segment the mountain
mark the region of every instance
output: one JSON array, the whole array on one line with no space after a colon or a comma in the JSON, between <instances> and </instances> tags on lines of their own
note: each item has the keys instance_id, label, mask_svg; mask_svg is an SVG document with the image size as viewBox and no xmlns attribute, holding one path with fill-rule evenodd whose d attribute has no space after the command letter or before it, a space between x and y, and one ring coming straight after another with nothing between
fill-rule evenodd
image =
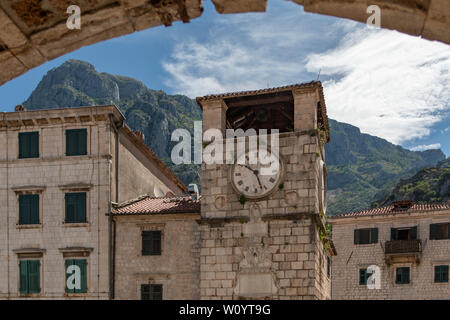
<instances>
[{"instance_id":1,"label":"mountain","mask_svg":"<svg viewBox=\"0 0 450 320\"><path fill-rule=\"evenodd\" d=\"M412 176L420 169L427 166L433 166L439 161L446 158L442 150L411 151L377 137L361 133L357 127L330 119L330 141L326 146L327 183L328 213L335 214L368 208L372 202L388 194L400 179Z\"/></svg>"},{"instance_id":2,"label":"mountain","mask_svg":"<svg viewBox=\"0 0 450 320\"><path fill-rule=\"evenodd\" d=\"M109 104L116 104L125 116L132 130L139 130L144 133L146 142L162 160L166 162L185 184L199 183L200 165L188 165L174 166L170 160L171 149L177 142L170 142L171 132L177 128L186 128L193 135L193 121L201 119L201 111L195 101L183 95L169 95L162 91L151 90L138 80L127 77L97 72L92 64L76 60L68 60L60 66L51 70L46 74L27 100L22 104L28 109L41 109ZM362 209L370 206L371 202L387 194L401 178L410 177L424 166L433 166L445 157L441 150L432 150L421 152L413 152L392 144L385 140L362 133L357 127L329 119L331 141L326 146L326 159L328 175L328 212L331 214Z\"/></svg>"},{"instance_id":3,"label":"mountain","mask_svg":"<svg viewBox=\"0 0 450 320\"><path fill-rule=\"evenodd\" d=\"M178 142L171 142L171 132L177 128L186 128L193 136L193 122L201 119L201 110L195 101L183 95L169 95L162 91L150 90L142 82L132 78L97 72L93 65L83 61L73 60L68 60L60 66L49 71L43 78L27 100L23 104L28 110L113 104L117 105L125 116L128 125L134 130L138 130L144 133L146 143L180 178L185 184L194 183L199 183L199 165L175 166L170 160L172 147Z\"/></svg>"},{"instance_id":4,"label":"mountain","mask_svg":"<svg viewBox=\"0 0 450 320\"><path fill-rule=\"evenodd\" d=\"M412 200L417 203L428 202L450 202L450 158L440 161L435 167L427 167L422 169L409 179L401 179L400 181L391 192L382 198L372 203L372 207L388 205L394 201L403 200Z\"/></svg>"}]
</instances>

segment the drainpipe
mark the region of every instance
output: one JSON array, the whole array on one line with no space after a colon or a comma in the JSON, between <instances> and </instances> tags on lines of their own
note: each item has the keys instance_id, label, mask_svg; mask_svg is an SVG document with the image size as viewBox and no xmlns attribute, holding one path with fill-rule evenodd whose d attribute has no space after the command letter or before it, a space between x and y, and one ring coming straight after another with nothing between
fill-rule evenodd
<instances>
[{"instance_id":1,"label":"drainpipe","mask_svg":"<svg viewBox=\"0 0 450 320\"><path fill-rule=\"evenodd\" d=\"M9 244L10 246L9 235L10 231L9 218L9 153L8 134L9 134L8 130L8 126L6 126L6 235L7 257L7 299L9 300L11 296L10 287L10 249ZM3 116L3 122L6 123L6 113L2 112Z\"/></svg>"},{"instance_id":2,"label":"drainpipe","mask_svg":"<svg viewBox=\"0 0 450 320\"><path fill-rule=\"evenodd\" d=\"M116 245L116 223L113 218L112 211L112 203L110 200L109 207L109 247L109 299L113 301L115 294L115 267ZM110 121L111 125L114 130L115 136L115 169L114 167L115 175L115 202L118 203L119 201L119 145L120 129L123 125L123 120L117 127L114 123L112 116L111 115Z\"/></svg>"}]
</instances>

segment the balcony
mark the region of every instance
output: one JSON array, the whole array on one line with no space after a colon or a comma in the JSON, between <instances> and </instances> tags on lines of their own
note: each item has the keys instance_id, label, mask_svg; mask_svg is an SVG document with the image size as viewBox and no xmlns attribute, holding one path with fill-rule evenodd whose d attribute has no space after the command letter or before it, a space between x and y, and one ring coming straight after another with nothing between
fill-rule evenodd
<instances>
[{"instance_id":1,"label":"balcony","mask_svg":"<svg viewBox=\"0 0 450 320\"><path fill-rule=\"evenodd\" d=\"M414 262L419 263L422 250L422 243L420 239L418 240L396 240L386 241L384 250L385 252L386 263L390 264L394 262Z\"/></svg>"}]
</instances>

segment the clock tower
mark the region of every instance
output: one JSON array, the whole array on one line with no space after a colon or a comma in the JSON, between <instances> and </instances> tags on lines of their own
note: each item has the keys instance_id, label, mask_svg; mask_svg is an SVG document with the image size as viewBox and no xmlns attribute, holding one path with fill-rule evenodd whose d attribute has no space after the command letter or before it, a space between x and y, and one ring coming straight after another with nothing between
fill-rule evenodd
<instances>
[{"instance_id":1,"label":"clock tower","mask_svg":"<svg viewBox=\"0 0 450 320\"><path fill-rule=\"evenodd\" d=\"M326 190L325 145L329 140L329 128L322 86L319 81L276 88L197 97L197 101L203 111L203 157L201 183L202 187L201 216L200 286L202 299L331 299L331 258L336 252L330 239L326 222ZM211 162L204 154L213 148L216 161L221 154L223 161ZM211 129L225 138L211 138L207 133Z\"/></svg>"}]
</instances>

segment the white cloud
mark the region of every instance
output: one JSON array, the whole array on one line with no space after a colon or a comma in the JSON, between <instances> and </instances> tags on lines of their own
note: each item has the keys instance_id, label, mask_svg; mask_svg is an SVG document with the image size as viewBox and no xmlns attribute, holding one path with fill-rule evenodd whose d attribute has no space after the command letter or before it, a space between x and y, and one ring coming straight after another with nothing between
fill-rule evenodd
<instances>
[{"instance_id":1,"label":"white cloud","mask_svg":"<svg viewBox=\"0 0 450 320\"><path fill-rule=\"evenodd\" d=\"M444 111L450 109L450 47L441 43L429 41L388 30L369 29L363 24L319 15L305 14L295 4L280 3L285 7L263 14L254 14L223 16L210 26L208 38L181 39L170 57L162 65L169 75L165 83L175 91L192 97L210 94L264 88L315 80L320 70L324 86L329 118L359 126L363 132L384 138L391 142L398 144L428 136L433 125L442 120Z\"/></svg>"},{"instance_id":2,"label":"white cloud","mask_svg":"<svg viewBox=\"0 0 450 320\"><path fill-rule=\"evenodd\" d=\"M425 145L421 145L410 148L411 151L421 151L435 149L439 149L441 148L441 144L439 143L434 143L436 144Z\"/></svg>"},{"instance_id":3,"label":"white cloud","mask_svg":"<svg viewBox=\"0 0 450 320\"><path fill-rule=\"evenodd\" d=\"M444 110L449 109L450 91L450 47L441 43L428 41L393 31L362 28L348 34L337 48L321 54L313 54L309 56L306 68L310 71L321 70L321 74L330 75L332 79L324 83L328 115L332 118L358 126L364 132L381 137L398 144L413 139L425 137L430 134L430 128L444 117Z\"/></svg>"}]
</instances>

